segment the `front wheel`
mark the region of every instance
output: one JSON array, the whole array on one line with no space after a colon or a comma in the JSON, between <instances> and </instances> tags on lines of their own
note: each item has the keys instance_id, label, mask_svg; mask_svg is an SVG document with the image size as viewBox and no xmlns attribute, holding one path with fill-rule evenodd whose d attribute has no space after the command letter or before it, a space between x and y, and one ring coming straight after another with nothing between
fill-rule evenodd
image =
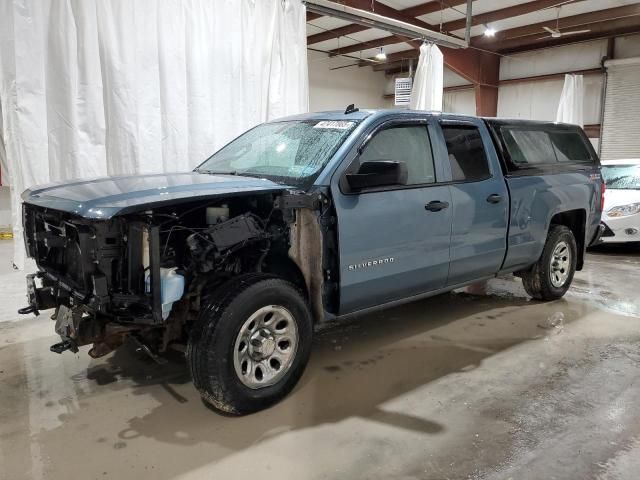
<instances>
[{"instance_id":1,"label":"front wheel","mask_svg":"<svg viewBox=\"0 0 640 480\"><path fill-rule=\"evenodd\" d=\"M575 238L571 230L564 225L553 225L548 234L542 254L538 260L529 271L522 273L523 286L528 294L532 297L539 300L553 300L561 298L569 288L576 270L577 258L577 248Z\"/></svg>"},{"instance_id":2,"label":"front wheel","mask_svg":"<svg viewBox=\"0 0 640 480\"><path fill-rule=\"evenodd\" d=\"M302 374L310 355L313 327L311 315L305 299L297 287L282 279L260 274L252 274L235 279L217 289L210 297L204 299L200 315L192 330L187 351L187 355L194 384L204 399L216 409L227 414L240 415L251 413L268 407L286 396L295 386Z\"/></svg>"}]
</instances>

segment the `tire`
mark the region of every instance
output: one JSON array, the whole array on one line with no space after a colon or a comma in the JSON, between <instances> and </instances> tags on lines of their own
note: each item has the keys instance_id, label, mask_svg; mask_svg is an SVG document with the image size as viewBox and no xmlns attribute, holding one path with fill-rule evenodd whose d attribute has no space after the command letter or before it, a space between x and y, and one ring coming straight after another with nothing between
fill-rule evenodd
<instances>
[{"instance_id":1,"label":"tire","mask_svg":"<svg viewBox=\"0 0 640 480\"><path fill-rule=\"evenodd\" d=\"M310 311L302 292L291 283L279 278L262 274L251 274L235 278L219 287L211 294L203 296L200 314L192 329L187 349L187 357L194 385L199 391L204 401L220 412L231 415L244 415L267 408L285 397L295 386L300 378L309 359L312 342L313 324Z\"/></svg>"},{"instance_id":2,"label":"tire","mask_svg":"<svg viewBox=\"0 0 640 480\"><path fill-rule=\"evenodd\" d=\"M559 299L566 293L570 286L576 270L577 256L577 248L575 238L572 232L568 227L561 225L552 225L549 231L542 254L536 263L527 271L522 273L523 286L526 292L535 299L546 301Z\"/></svg>"}]
</instances>

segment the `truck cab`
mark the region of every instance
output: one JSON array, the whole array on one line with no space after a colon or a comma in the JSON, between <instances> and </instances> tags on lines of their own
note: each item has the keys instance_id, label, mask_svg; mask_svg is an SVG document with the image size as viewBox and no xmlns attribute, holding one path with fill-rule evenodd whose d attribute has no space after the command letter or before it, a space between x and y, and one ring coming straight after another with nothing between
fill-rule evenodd
<instances>
[{"instance_id":1,"label":"truck cab","mask_svg":"<svg viewBox=\"0 0 640 480\"><path fill-rule=\"evenodd\" d=\"M341 160L319 180L329 188L337 211L341 265L340 310L342 314L377 305L382 300L393 301L456 288L471 282L525 269L541 255L550 225L557 222L572 229L578 245L577 269L581 269L585 248L597 237L603 190L596 153L579 127L542 122L498 120L443 114L429 114L403 111L375 116L359 126L362 130ZM349 180L362 166L370 172L379 161L405 163L408 177L398 184L349 187ZM589 193L584 192L585 184L589 186Z\"/></svg>"},{"instance_id":2,"label":"truck cab","mask_svg":"<svg viewBox=\"0 0 640 480\"><path fill-rule=\"evenodd\" d=\"M35 259L39 270L27 277L28 304L21 313L37 313L51 308L62 341L50 348L58 353L91 344L90 356L106 355L130 339L156 358L170 348L185 349L194 384L206 401L222 412L241 415L265 408L285 396L300 378L310 354L315 324L441 293L475 282L510 273L521 277L526 291L537 300L553 300L564 296L576 271L583 267L585 248L598 239L604 189L597 155L580 127L545 122L493 119L415 111L348 109L344 112L322 112L285 118L257 126L226 145L192 172L118 177L34 187L23 193L26 252Z\"/></svg>"}]
</instances>

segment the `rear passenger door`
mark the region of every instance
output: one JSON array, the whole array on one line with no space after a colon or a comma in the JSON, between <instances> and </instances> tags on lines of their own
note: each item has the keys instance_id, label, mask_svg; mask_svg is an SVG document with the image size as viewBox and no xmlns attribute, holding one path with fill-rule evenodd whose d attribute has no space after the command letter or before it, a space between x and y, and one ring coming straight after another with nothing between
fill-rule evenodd
<instances>
[{"instance_id":1,"label":"rear passenger door","mask_svg":"<svg viewBox=\"0 0 640 480\"><path fill-rule=\"evenodd\" d=\"M506 184L500 170L499 161L488 132L484 126L470 121L441 121L442 134L446 145L448 165L450 169L451 179L450 185L453 209L451 240L451 260L447 285L455 285L495 274L501 267L506 251L506 245L509 199Z\"/></svg>"},{"instance_id":2,"label":"rear passenger door","mask_svg":"<svg viewBox=\"0 0 640 480\"><path fill-rule=\"evenodd\" d=\"M449 186L436 183L442 172L443 163L434 164L431 137L438 132L425 121L393 120L378 126L366 138L359 148L360 153L345 159L344 168L332 179L332 195L335 202L338 221L340 266L340 313L347 313L442 288L446 285L449 263L449 247L452 213ZM406 164L408 174L407 184L373 188L355 193L345 188L345 174L356 170L361 163L377 161L398 161Z\"/></svg>"}]
</instances>

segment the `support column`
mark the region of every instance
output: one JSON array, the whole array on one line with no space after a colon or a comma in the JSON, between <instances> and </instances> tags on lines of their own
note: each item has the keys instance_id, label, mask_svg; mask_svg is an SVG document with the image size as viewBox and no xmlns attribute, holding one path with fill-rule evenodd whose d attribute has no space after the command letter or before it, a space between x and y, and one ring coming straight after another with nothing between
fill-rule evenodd
<instances>
[{"instance_id":1,"label":"support column","mask_svg":"<svg viewBox=\"0 0 640 480\"><path fill-rule=\"evenodd\" d=\"M476 116L494 117L497 116L498 96L498 86L478 85L474 86L476 106Z\"/></svg>"},{"instance_id":2,"label":"support column","mask_svg":"<svg viewBox=\"0 0 640 480\"><path fill-rule=\"evenodd\" d=\"M472 49L450 49L443 46L444 61L445 65L456 73L469 81L474 85L476 105L476 115L481 116L497 116L497 108L500 58L498 55Z\"/></svg>"}]
</instances>

